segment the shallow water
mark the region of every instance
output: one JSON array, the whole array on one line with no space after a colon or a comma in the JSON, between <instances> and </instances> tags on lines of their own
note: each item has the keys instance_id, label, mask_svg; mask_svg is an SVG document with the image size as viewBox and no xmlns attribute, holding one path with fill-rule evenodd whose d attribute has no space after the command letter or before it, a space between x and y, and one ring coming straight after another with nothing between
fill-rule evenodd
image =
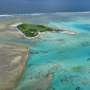
<instances>
[{"instance_id":1,"label":"shallow water","mask_svg":"<svg viewBox=\"0 0 90 90\"><path fill-rule=\"evenodd\" d=\"M30 55L28 61L23 77L16 90L90 90L90 16L89 18L90 13L87 14L83 13L74 13L67 14L69 13L63 14L58 13L54 14L50 14L34 15L26 15L14 16L13 19L18 18L20 19L17 21L31 22L36 24L39 23L47 25L54 28L58 28L77 32L77 35L71 35L59 32L48 32L42 33L40 37L36 39L27 40L27 39L11 40L11 43L13 40L13 43L22 44L29 46L30 50Z\"/></svg>"}]
</instances>

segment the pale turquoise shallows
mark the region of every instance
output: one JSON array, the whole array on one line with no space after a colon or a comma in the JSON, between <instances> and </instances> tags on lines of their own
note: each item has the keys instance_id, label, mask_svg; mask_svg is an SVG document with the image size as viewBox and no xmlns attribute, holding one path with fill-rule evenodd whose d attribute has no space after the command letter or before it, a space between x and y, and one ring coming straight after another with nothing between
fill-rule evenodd
<instances>
[{"instance_id":1,"label":"pale turquoise shallows","mask_svg":"<svg viewBox=\"0 0 90 90\"><path fill-rule=\"evenodd\" d=\"M23 15L16 16L22 18L29 22L29 20L33 23L39 23L47 25L54 28L58 28L60 29L73 31L77 33L76 35L71 35L60 32L46 32L41 34L39 38L29 40L25 39L15 40L15 43L27 45L30 47L30 54L29 58L23 77L16 90L90 90L90 17L90 13L55 13L53 14L44 14L38 15L40 14L34 15Z\"/></svg>"}]
</instances>

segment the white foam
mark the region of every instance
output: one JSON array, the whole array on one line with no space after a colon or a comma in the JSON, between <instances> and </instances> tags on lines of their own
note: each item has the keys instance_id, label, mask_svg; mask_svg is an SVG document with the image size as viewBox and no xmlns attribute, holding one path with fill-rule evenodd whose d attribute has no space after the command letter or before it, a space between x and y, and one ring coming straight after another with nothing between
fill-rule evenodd
<instances>
[{"instance_id":1,"label":"white foam","mask_svg":"<svg viewBox=\"0 0 90 90\"><path fill-rule=\"evenodd\" d=\"M0 15L0 17L5 17L12 16L14 15Z\"/></svg>"},{"instance_id":2,"label":"white foam","mask_svg":"<svg viewBox=\"0 0 90 90\"><path fill-rule=\"evenodd\" d=\"M70 14L74 13L72 14L76 13L80 14L80 13L84 14L82 13L90 13L90 11L86 11L82 12L56 12L44 13L32 13L20 14L12 14L0 15L0 17L4 17L13 16L21 16L26 15L27 16L28 15L35 16L47 14Z\"/></svg>"}]
</instances>

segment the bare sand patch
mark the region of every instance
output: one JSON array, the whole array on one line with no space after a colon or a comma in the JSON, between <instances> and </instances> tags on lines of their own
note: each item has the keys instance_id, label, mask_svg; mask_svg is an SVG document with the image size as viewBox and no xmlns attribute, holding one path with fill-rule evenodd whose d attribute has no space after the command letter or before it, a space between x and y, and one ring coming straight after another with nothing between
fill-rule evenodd
<instances>
[{"instance_id":1,"label":"bare sand patch","mask_svg":"<svg viewBox=\"0 0 90 90\"><path fill-rule=\"evenodd\" d=\"M24 47L16 45L5 45L1 44L3 45L0 44L0 90L11 90L16 87L16 86L18 83L22 75L23 71L25 67L26 61L27 63L28 55L28 49Z\"/></svg>"}]
</instances>

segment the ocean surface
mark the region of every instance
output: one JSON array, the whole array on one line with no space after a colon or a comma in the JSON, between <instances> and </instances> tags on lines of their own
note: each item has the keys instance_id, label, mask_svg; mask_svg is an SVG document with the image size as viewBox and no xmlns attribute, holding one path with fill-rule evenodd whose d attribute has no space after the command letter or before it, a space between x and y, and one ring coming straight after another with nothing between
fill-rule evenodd
<instances>
[{"instance_id":1,"label":"ocean surface","mask_svg":"<svg viewBox=\"0 0 90 90\"><path fill-rule=\"evenodd\" d=\"M19 14L23 13L21 14L30 13L44 13L59 12L77 12L86 11L90 11L90 0L77 0L79 1L75 0L1 0L0 3L0 14Z\"/></svg>"},{"instance_id":2,"label":"ocean surface","mask_svg":"<svg viewBox=\"0 0 90 90\"><path fill-rule=\"evenodd\" d=\"M26 66L24 74L19 84L15 90L90 90L90 13L88 12L84 13L45 13L29 14L17 15L5 16L0 16L0 21L4 23L5 22L12 23L19 22L30 23L39 24L43 24L53 28L56 28L69 31L75 32L78 34L74 35L71 35L66 33L58 32L45 32L40 35L40 37L33 39L27 40L29 39L18 39L18 40L14 38L10 39L6 39L7 43L13 43L28 46L30 49L29 55L28 62Z\"/></svg>"}]
</instances>

